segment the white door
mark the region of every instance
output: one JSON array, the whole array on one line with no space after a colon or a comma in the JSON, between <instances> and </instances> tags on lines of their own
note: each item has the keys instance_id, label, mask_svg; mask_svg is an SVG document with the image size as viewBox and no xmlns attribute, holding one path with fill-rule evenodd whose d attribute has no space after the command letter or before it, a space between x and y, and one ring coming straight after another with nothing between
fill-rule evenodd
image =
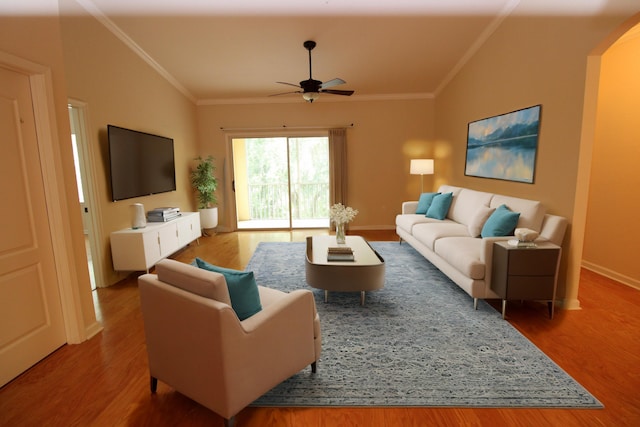
<instances>
[{"instance_id":1,"label":"white door","mask_svg":"<svg viewBox=\"0 0 640 427\"><path fill-rule=\"evenodd\" d=\"M0 159L0 192L3 206L0 227L0 386L5 384L65 343L66 339L49 223L47 213L43 179L34 119L29 77L0 67L0 120L2 155Z\"/></svg>"}]
</instances>

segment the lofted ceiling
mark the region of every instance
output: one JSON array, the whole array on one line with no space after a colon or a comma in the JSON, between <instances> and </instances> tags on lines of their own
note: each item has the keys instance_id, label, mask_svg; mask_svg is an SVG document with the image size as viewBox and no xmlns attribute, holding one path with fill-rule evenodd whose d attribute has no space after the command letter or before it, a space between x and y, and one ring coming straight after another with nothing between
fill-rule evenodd
<instances>
[{"instance_id":1,"label":"lofted ceiling","mask_svg":"<svg viewBox=\"0 0 640 427\"><path fill-rule=\"evenodd\" d=\"M309 78L308 53L303 46L304 40L313 40L318 44L312 53L314 79L324 81L339 77L347 83L333 88L356 91L352 97L322 94L332 100L433 96L455 73L457 69L494 30L505 16L515 13L527 15L587 15L625 11L633 1L621 0L262 0L58 0L62 6L71 2L92 14L160 72L188 97L200 103L279 102L303 102L298 94L273 97L268 95L297 89L276 83L282 81L296 84Z\"/></svg>"}]
</instances>

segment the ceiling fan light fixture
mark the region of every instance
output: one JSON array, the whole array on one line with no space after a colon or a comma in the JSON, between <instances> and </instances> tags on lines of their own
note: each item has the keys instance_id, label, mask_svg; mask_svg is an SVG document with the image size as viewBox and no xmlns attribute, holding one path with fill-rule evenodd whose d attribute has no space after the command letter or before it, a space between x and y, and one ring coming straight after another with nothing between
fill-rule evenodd
<instances>
[{"instance_id":1,"label":"ceiling fan light fixture","mask_svg":"<svg viewBox=\"0 0 640 427\"><path fill-rule=\"evenodd\" d=\"M304 93L303 94L303 99L308 102L312 103L315 100L319 98L320 94L317 92L306 92Z\"/></svg>"}]
</instances>

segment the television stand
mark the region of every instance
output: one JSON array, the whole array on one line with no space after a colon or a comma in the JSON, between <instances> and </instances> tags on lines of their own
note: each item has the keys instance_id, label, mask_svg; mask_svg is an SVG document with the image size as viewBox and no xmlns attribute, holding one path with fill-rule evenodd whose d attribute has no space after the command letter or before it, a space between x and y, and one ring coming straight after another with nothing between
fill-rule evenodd
<instances>
[{"instance_id":1,"label":"television stand","mask_svg":"<svg viewBox=\"0 0 640 427\"><path fill-rule=\"evenodd\" d=\"M174 253L183 247L196 240L201 236L200 217L198 212L183 212L180 216L167 222L148 222L145 228L134 229L130 228L110 233L111 247L114 271L147 271L159 261Z\"/></svg>"}]
</instances>

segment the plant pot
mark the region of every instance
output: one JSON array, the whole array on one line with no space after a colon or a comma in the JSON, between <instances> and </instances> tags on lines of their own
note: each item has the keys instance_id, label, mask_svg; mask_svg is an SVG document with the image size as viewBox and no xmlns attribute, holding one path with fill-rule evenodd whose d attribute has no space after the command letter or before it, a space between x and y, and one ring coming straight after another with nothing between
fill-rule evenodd
<instances>
[{"instance_id":1,"label":"plant pot","mask_svg":"<svg viewBox=\"0 0 640 427\"><path fill-rule=\"evenodd\" d=\"M218 223L218 208L216 207L211 208L199 209L201 226L202 229L212 229L217 227Z\"/></svg>"}]
</instances>

